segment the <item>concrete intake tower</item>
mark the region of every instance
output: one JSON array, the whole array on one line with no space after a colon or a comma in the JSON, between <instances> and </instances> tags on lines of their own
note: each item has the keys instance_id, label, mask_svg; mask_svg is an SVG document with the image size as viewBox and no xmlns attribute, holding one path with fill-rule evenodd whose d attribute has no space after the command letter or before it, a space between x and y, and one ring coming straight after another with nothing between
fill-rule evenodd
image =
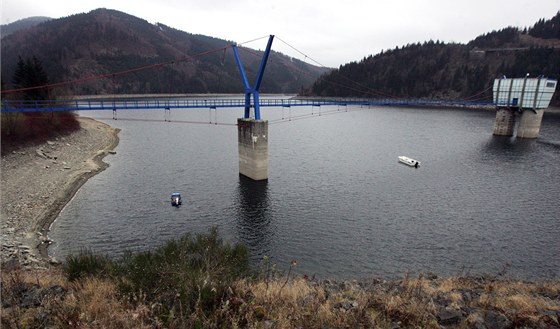
<instances>
[{"instance_id":1,"label":"concrete intake tower","mask_svg":"<svg viewBox=\"0 0 560 329\"><path fill-rule=\"evenodd\" d=\"M531 78L530 77L509 79L507 78L495 79L493 87L493 100L497 110L493 134L500 136L513 136L515 128L517 122L517 137L522 138L537 138L540 130L544 110L548 107L554 93L557 84L556 80L541 77L537 78Z\"/></svg>"}]
</instances>

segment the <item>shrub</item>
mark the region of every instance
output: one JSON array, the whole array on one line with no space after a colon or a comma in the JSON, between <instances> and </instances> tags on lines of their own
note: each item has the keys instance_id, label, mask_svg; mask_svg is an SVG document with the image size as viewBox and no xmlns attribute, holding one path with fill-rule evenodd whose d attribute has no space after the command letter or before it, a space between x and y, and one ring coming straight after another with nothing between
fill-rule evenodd
<instances>
[{"instance_id":1,"label":"shrub","mask_svg":"<svg viewBox=\"0 0 560 329\"><path fill-rule=\"evenodd\" d=\"M208 233L194 236L188 234L176 240L171 240L155 250L136 253L126 252L122 258L113 260L105 256L98 255L89 250L82 250L78 255L67 257L63 269L69 281L75 281L90 277L108 279L116 285L122 295L138 308L144 305L150 305L151 312L169 327L184 327L206 322L211 318L217 321L216 312L232 292L231 287L235 281L245 276L248 272L248 253L246 247L240 244L230 245L225 243L219 238L217 228L211 228Z\"/></svg>"},{"instance_id":2,"label":"shrub","mask_svg":"<svg viewBox=\"0 0 560 329\"><path fill-rule=\"evenodd\" d=\"M29 143L40 143L45 141L50 138L71 133L80 129L80 124L75 114L71 112L42 112L20 113L15 112L13 113L1 113L1 133L2 153L7 148L11 148Z\"/></svg>"},{"instance_id":3,"label":"shrub","mask_svg":"<svg viewBox=\"0 0 560 329\"><path fill-rule=\"evenodd\" d=\"M75 256L71 255L66 258L63 269L69 281L74 281L82 278L91 276L96 277L108 277L111 273L114 266L113 262L106 256L95 254L90 250L83 249Z\"/></svg>"},{"instance_id":4,"label":"shrub","mask_svg":"<svg viewBox=\"0 0 560 329\"><path fill-rule=\"evenodd\" d=\"M135 254L127 253L118 264L117 269L120 291L132 297L143 297L152 304L160 307L159 317L165 322L171 324L186 323L188 317L192 315L203 317L209 316L218 308L232 283L248 272L248 253L246 247L240 244L231 246L222 242L218 237L217 229L213 228L206 234L200 234L193 237L188 234L176 240L170 241L153 251L143 252Z\"/></svg>"}]
</instances>

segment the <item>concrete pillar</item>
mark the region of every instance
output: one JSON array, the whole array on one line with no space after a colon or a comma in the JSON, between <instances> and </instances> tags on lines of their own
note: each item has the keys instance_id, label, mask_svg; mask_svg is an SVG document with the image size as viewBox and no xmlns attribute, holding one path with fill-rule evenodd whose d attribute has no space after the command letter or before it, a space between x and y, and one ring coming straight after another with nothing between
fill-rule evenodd
<instances>
[{"instance_id":1,"label":"concrete pillar","mask_svg":"<svg viewBox=\"0 0 560 329\"><path fill-rule=\"evenodd\" d=\"M254 180L264 180L268 179L268 120L258 120L243 118L238 118L238 143L239 165L239 173Z\"/></svg>"},{"instance_id":2,"label":"concrete pillar","mask_svg":"<svg viewBox=\"0 0 560 329\"><path fill-rule=\"evenodd\" d=\"M515 125L515 114L512 109L504 108L499 108L496 113L496 116L493 135L502 136L513 136Z\"/></svg>"},{"instance_id":3,"label":"concrete pillar","mask_svg":"<svg viewBox=\"0 0 560 329\"><path fill-rule=\"evenodd\" d=\"M529 110L525 109L522 112L517 132L517 137L522 138L537 138L540 130L544 109Z\"/></svg>"}]
</instances>

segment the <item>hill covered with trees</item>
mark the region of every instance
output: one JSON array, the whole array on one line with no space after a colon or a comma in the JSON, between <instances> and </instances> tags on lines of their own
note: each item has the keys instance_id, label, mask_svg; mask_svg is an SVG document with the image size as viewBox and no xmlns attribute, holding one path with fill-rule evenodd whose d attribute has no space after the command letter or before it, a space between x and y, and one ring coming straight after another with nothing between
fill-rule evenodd
<instances>
[{"instance_id":1,"label":"hill covered with trees","mask_svg":"<svg viewBox=\"0 0 560 329\"><path fill-rule=\"evenodd\" d=\"M430 41L408 45L365 57L361 61L348 63L322 76L306 91L307 95L320 96L385 98L385 97L408 98L457 99L491 99L491 86L494 79L501 76L514 77L523 77L528 73L533 77L542 75L554 79L560 78L560 11L551 20L540 19L532 28L521 29L514 27L509 27L482 35L467 44L448 44L438 41ZM555 105L560 105L560 92L556 92L553 101Z\"/></svg>"},{"instance_id":2,"label":"hill covered with trees","mask_svg":"<svg viewBox=\"0 0 560 329\"><path fill-rule=\"evenodd\" d=\"M3 37L18 31L30 28L44 22L51 20L52 19L48 17L38 16L34 16L36 17L31 17L19 20L9 24L1 24L0 29L1 37Z\"/></svg>"},{"instance_id":3,"label":"hill covered with trees","mask_svg":"<svg viewBox=\"0 0 560 329\"><path fill-rule=\"evenodd\" d=\"M3 88L9 89L13 87L10 80L16 69L19 56L26 58L36 57L42 63L51 83L76 80L105 75L110 77L72 84L66 92L70 94L131 94L154 93L243 93L243 88L232 50L214 51L232 44L234 42L184 32L159 23L153 25L145 20L114 10L98 9L91 12L47 21L26 29L21 29L1 39ZM289 57L274 51L270 56L261 91L276 93L296 93L309 86L328 68L320 68ZM263 52L240 47L241 57L250 79L256 74ZM156 68L136 71L129 74L111 76L111 74L165 62L173 62Z\"/></svg>"}]
</instances>

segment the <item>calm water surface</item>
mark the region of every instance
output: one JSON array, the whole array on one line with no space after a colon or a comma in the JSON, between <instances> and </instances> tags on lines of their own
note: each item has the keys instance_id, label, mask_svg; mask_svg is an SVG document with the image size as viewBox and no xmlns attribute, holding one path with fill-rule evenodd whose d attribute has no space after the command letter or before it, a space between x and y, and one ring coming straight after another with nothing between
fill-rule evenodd
<instances>
[{"instance_id":1,"label":"calm water surface","mask_svg":"<svg viewBox=\"0 0 560 329\"><path fill-rule=\"evenodd\" d=\"M463 274L495 274L506 266L509 274L528 279L559 277L560 270L560 116L545 114L539 140L527 140L491 136L495 112L463 109L359 108L322 107L297 109L266 108L261 116L269 120L269 182L254 182L238 177L237 131L235 126L214 125L207 122L234 123L243 115L242 109L210 110L172 110L172 122L164 122L163 111L119 111L117 121L111 120L111 112L84 112L80 115L94 117L122 129L116 155L107 157L109 168L86 183L62 212L52 228L50 235L55 241L49 252L58 259L84 248L117 256L124 250L147 250L188 232L204 232L216 225L225 241L246 243L254 265L267 255L281 268L288 268L292 259L298 260L298 272L325 278L399 277L408 272L431 271L442 275ZM405 155L421 160L422 166L416 169L397 163L398 155ZM168 197L173 191L183 192L183 207L177 208L169 206ZM198 121L206 124L185 123L179 121Z\"/></svg>"}]
</instances>

